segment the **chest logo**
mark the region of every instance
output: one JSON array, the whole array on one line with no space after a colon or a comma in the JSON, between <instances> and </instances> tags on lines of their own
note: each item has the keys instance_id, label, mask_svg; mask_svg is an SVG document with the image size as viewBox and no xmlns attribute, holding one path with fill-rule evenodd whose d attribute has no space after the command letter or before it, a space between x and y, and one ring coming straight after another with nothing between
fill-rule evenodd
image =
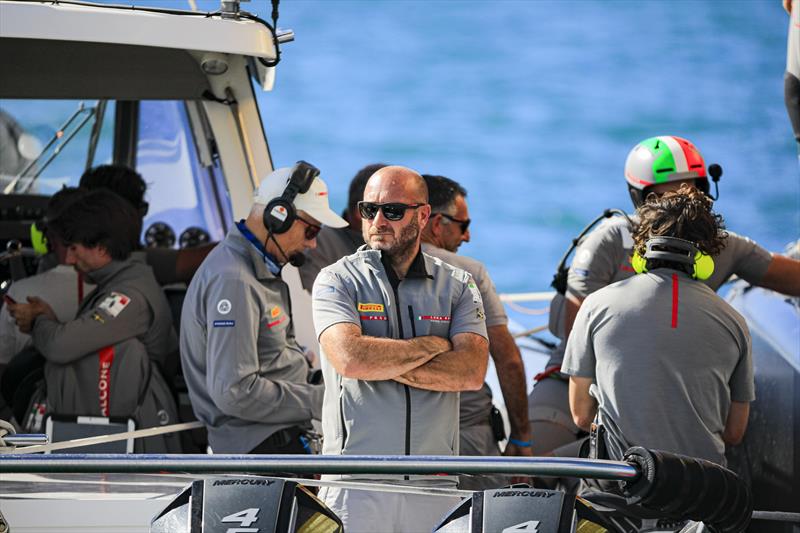
<instances>
[{"instance_id":1,"label":"chest logo","mask_svg":"<svg viewBox=\"0 0 800 533\"><path fill-rule=\"evenodd\" d=\"M117 317L122 310L124 310L130 302L130 298L122 293L113 292L101 302L98 307L113 318Z\"/></svg>"},{"instance_id":2,"label":"chest logo","mask_svg":"<svg viewBox=\"0 0 800 533\"><path fill-rule=\"evenodd\" d=\"M223 299L218 302L217 307L217 311L221 314L225 315L229 313L232 309L232 305L229 299Z\"/></svg>"},{"instance_id":3,"label":"chest logo","mask_svg":"<svg viewBox=\"0 0 800 533\"><path fill-rule=\"evenodd\" d=\"M385 312L384 304L372 303L362 303L358 302L358 312L374 312L381 313Z\"/></svg>"},{"instance_id":4,"label":"chest logo","mask_svg":"<svg viewBox=\"0 0 800 533\"><path fill-rule=\"evenodd\" d=\"M270 317L274 319L274 318L278 317L281 313L281 310L279 306L274 306L270 311Z\"/></svg>"}]
</instances>

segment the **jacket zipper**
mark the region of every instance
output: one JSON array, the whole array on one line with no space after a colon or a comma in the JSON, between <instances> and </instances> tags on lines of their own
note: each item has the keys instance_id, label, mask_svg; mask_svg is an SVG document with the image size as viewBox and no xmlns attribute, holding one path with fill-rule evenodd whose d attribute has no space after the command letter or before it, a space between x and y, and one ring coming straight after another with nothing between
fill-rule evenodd
<instances>
[{"instance_id":1,"label":"jacket zipper","mask_svg":"<svg viewBox=\"0 0 800 533\"><path fill-rule=\"evenodd\" d=\"M345 447L348 433L346 427L344 414L343 397L342 390L343 392L343 386L341 382L341 378L339 378L340 393L339 398L340 424L341 422L342 438L341 451L344 452Z\"/></svg>"}]
</instances>

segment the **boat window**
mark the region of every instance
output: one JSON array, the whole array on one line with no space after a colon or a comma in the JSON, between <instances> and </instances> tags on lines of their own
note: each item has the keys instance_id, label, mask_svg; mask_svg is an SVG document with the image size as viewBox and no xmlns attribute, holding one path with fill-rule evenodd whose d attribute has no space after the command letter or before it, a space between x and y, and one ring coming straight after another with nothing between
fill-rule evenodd
<instances>
[{"instance_id":1,"label":"boat window","mask_svg":"<svg viewBox=\"0 0 800 533\"><path fill-rule=\"evenodd\" d=\"M136 152L136 168L148 184L149 210L144 222L146 244L150 246L169 247L190 247L222 239L232 216L231 204L216 151L212 134L201 105L195 101L140 101L138 121L138 138Z\"/></svg>"},{"instance_id":2,"label":"boat window","mask_svg":"<svg viewBox=\"0 0 800 533\"><path fill-rule=\"evenodd\" d=\"M1 99L0 104L0 186L3 193L28 194L49 196L64 186L76 186L87 165L111 162L113 148L114 102L92 100L87 101L69 100L27 100Z\"/></svg>"}]
</instances>

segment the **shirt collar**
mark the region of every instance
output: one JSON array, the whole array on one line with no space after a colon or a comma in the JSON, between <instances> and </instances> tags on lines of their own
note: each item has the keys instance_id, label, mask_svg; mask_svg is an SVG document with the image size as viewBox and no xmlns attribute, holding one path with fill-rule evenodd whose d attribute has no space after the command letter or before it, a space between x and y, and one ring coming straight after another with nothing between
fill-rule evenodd
<instances>
[{"instance_id":1,"label":"shirt collar","mask_svg":"<svg viewBox=\"0 0 800 533\"><path fill-rule=\"evenodd\" d=\"M420 248L409 267L406 278L422 278L433 279L433 276L428 273L425 263L424 257ZM388 256L382 253L381 254L381 262L390 278L396 277L396 274Z\"/></svg>"},{"instance_id":2,"label":"shirt collar","mask_svg":"<svg viewBox=\"0 0 800 533\"><path fill-rule=\"evenodd\" d=\"M272 275L277 276L281 273L281 268L276 259L273 255L266 251L264 246L246 226L243 219L236 223L236 227L241 235L257 250L260 256Z\"/></svg>"}]
</instances>

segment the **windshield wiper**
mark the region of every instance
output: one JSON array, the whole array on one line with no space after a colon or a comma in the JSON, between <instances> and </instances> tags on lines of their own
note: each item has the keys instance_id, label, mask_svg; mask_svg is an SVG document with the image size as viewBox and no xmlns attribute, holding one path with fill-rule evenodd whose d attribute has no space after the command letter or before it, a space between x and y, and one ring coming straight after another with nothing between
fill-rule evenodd
<instances>
[{"instance_id":1,"label":"windshield wiper","mask_svg":"<svg viewBox=\"0 0 800 533\"><path fill-rule=\"evenodd\" d=\"M67 146L87 123L94 117L96 117L96 107L85 107L84 102L80 102L78 108L55 133L45 146L37 157L32 161L7 185L3 191L4 194L10 194L15 192L26 193L32 186L36 180L53 160L57 157L63 148ZM17 183L43 159L47 151L60 140L61 141L54 149L47 159L30 178L30 181L18 191L16 191ZM73 127L72 131L67 134L67 129Z\"/></svg>"}]
</instances>

